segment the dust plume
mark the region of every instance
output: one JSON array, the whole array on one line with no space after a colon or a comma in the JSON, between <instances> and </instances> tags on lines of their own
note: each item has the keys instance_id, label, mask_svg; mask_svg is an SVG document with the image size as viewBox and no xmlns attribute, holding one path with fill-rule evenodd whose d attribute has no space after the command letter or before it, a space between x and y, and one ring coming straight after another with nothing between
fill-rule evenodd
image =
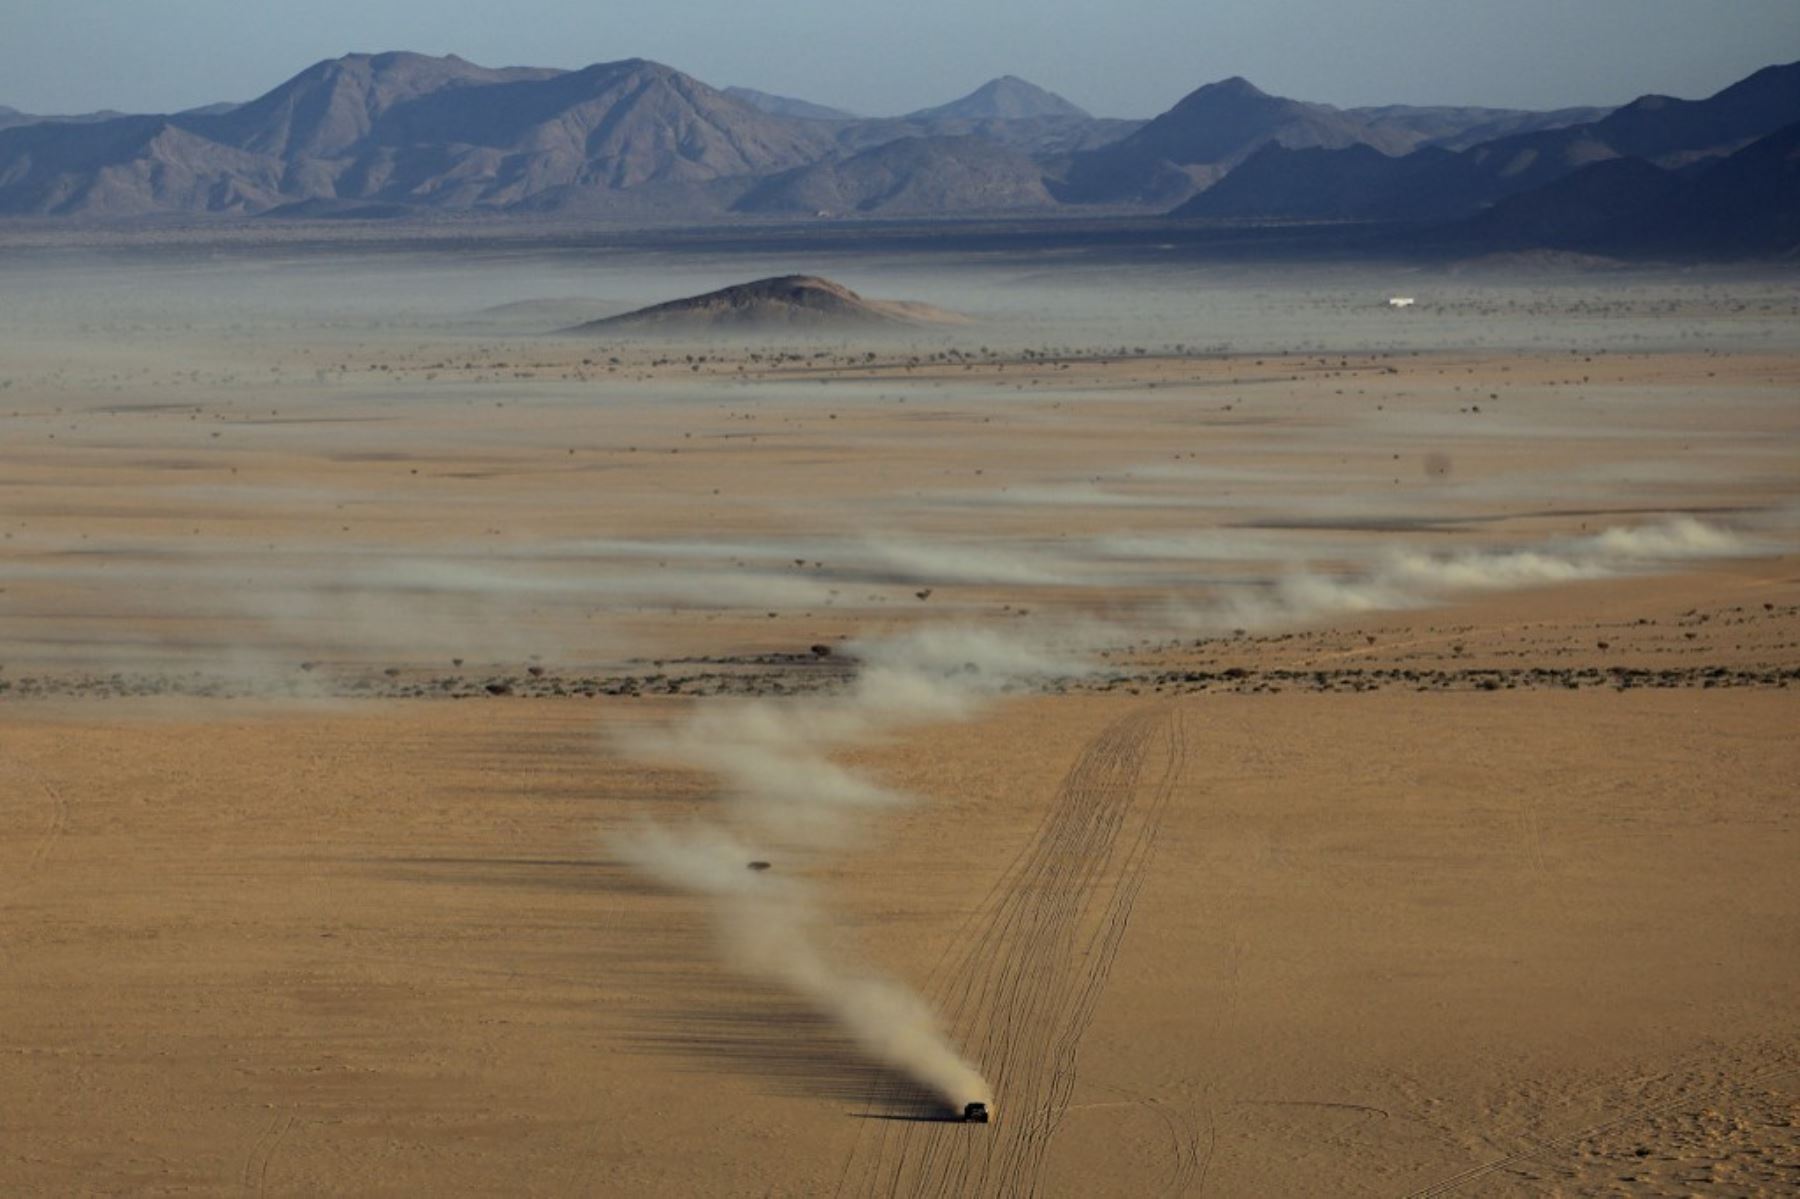
<instances>
[{"instance_id":1,"label":"dust plume","mask_svg":"<svg viewBox=\"0 0 1800 1199\"><path fill-rule=\"evenodd\" d=\"M871 742L908 723L967 718L985 696L1024 678L1075 669L1073 662L1026 640L946 625L856 645L861 670L845 694L828 697L705 704L672 729L624 738L623 748L638 758L702 768L719 778L723 802L718 816L680 829L649 823L611 837L614 850L652 879L707 899L725 961L741 972L782 987L834 1021L864 1054L925 1086L954 1108L992 1098L981 1072L956 1051L925 1001L898 982L838 960L825 949L830 910L828 899L791 872L795 864L864 840L872 816L909 798L832 761L831 751ZM782 870L752 869L752 862L779 862Z\"/></svg>"},{"instance_id":2,"label":"dust plume","mask_svg":"<svg viewBox=\"0 0 1800 1199\"><path fill-rule=\"evenodd\" d=\"M1684 517L1653 525L1612 528L1590 536L1558 540L1524 548L1468 550L1436 554L1407 549L1389 550L1365 570L1340 576L1298 567L1251 594L1228 596L1210 607L1185 609L1179 620L1186 627L1266 627L1344 614L1422 607L1459 592L1543 586L1610 577L1677 562L1755 553L1757 543L1742 533Z\"/></svg>"},{"instance_id":3,"label":"dust plume","mask_svg":"<svg viewBox=\"0 0 1800 1199\"><path fill-rule=\"evenodd\" d=\"M1749 543L1733 532L1684 519L1529 547L1432 554L1396 549L1363 571L1338 577L1302 568L1256 591L1176 613L1142 612L1122 624L1067 616L1003 635L972 624L940 623L846 644L858 670L843 691L827 696L703 702L671 727L622 736L621 749L640 760L704 770L717 779L721 802L712 815L682 827L648 823L611 835L611 846L642 874L706 900L726 963L746 974L783 988L833 1020L865 1055L914 1079L954 1107L991 1098L989 1085L949 1040L926 1003L900 983L840 960L826 948L832 913L829 898L805 881L801 872L831 852L867 842L875 816L909 802L909 797L841 764L835 755L919 723L968 719L987 698L1014 688L1084 673L1097 650L1178 627L1282 624L1347 612L1420 606L1457 591L1527 586L1599 577L1675 560L1746 552ZM1156 544L1158 554L1181 550L1182 542ZM927 549L908 550L914 561L936 556ZM942 560L959 569L971 564L951 554ZM1218 550L1204 541L1190 547L1205 555Z\"/></svg>"},{"instance_id":4,"label":"dust plume","mask_svg":"<svg viewBox=\"0 0 1800 1199\"><path fill-rule=\"evenodd\" d=\"M969 1102L991 1102L991 1089L978 1070L955 1051L927 1003L900 983L835 962L824 949L823 914L827 909L820 896L801 881L746 867L759 851L714 826L703 825L681 832L651 825L614 839L617 850L651 878L709 899L717 936L727 963L744 974L780 986L833 1020L867 1056L908 1076L957 1109Z\"/></svg>"}]
</instances>

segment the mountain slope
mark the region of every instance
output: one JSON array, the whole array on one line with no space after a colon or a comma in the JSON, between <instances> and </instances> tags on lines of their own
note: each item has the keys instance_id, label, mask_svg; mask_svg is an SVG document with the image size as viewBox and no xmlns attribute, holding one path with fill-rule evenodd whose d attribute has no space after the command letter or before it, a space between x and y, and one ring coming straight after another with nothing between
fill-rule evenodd
<instances>
[{"instance_id":1,"label":"mountain slope","mask_svg":"<svg viewBox=\"0 0 1800 1199\"><path fill-rule=\"evenodd\" d=\"M1365 145L1336 149L1319 148L1291 149L1269 142L1226 176L1173 211L1175 217L1349 220L1368 217L1369 196L1380 195L1380 214L1387 219L1420 219L1436 215L1450 204L1472 209L1486 190L1480 170L1451 151L1431 146L1397 158Z\"/></svg>"},{"instance_id":2,"label":"mountain slope","mask_svg":"<svg viewBox=\"0 0 1800 1199\"><path fill-rule=\"evenodd\" d=\"M397 106L447 89L471 88L518 81L552 79L563 72L538 68L488 69L453 56L439 58L403 52L353 55L319 62L260 97L220 114L193 113L175 118L195 134L235 148L282 157L339 157L351 151L387 112Z\"/></svg>"},{"instance_id":3,"label":"mountain slope","mask_svg":"<svg viewBox=\"0 0 1800 1199\"><path fill-rule=\"evenodd\" d=\"M1345 147L1364 144L1391 151L1407 148L1413 142L1405 133L1384 129L1327 105L1311 104L1266 94L1242 78L1236 77L1201 87L1132 134L1108 146L1075 155L1063 180L1052 189L1060 200L1076 203L1172 203L1215 181L1262 146L1271 142L1290 147Z\"/></svg>"},{"instance_id":4,"label":"mountain slope","mask_svg":"<svg viewBox=\"0 0 1800 1199\"><path fill-rule=\"evenodd\" d=\"M1416 139L1417 144L1456 150L1501 137L1594 122L1614 111L1603 107L1578 107L1543 111L1451 106L1424 107L1400 105L1346 109L1346 113L1380 128L1398 131Z\"/></svg>"},{"instance_id":5,"label":"mountain slope","mask_svg":"<svg viewBox=\"0 0 1800 1199\"><path fill-rule=\"evenodd\" d=\"M118 217L173 211L250 213L279 202L286 167L279 159L232 148L198 137L161 116L119 118L91 125L37 124L0 132L0 212L27 212L54 215L82 214Z\"/></svg>"},{"instance_id":6,"label":"mountain slope","mask_svg":"<svg viewBox=\"0 0 1800 1199\"><path fill-rule=\"evenodd\" d=\"M1469 231L1480 240L1505 247L1601 249L1631 236L1630 230L1675 202L1683 187L1677 175L1637 157L1600 160L1541 186L1503 200L1470 220Z\"/></svg>"},{"instance_id":7,"label":"mountain slope","mask_svg":"<svg viewBox=\"0 0 1800 1199\"><path fill-rule=\"evenodd\" d=\"M868 213L921 215L948 212L980 212L1051 207L1055 203L1044 187L1041 169L1025 154L974 136L943 138L902 138L845 158L816 163L773 178L751 190L733 206L735 211L750 213L842 214Z\"/></svg>"},{"instance_id":8,"label":"mountain slope","mask_svg":"<svg viewBox=\"0 0 1800 1199\"><path fill-rule=\"evenodd\" d=\"M160 211L253 211L311 200L373 201L446 207L509 206L555 190L619 191L654 184L699 186L722 178L771 174L818 159L836 146L829 126L774 117L660 64L634 59L571 71L530 68L486 69L453 57L356 55L315 65L260 98L223 112L115 120L81 127L36 125L0 132L0 212L121 214ZM662 203L717 212L714 200L670 193Z\"/></svg>"},{"instance_id":9,"label":"mountain slope","mask_svg":"<svg viewBox=\"0 0 1800 1199\"><path fill-rule=\"evenodd\" d=\"M940 138L975 136L1002 147L1016 150L1042 162L1064 159L1077 152L1107 146L1140 128L1143 122L1109 118L1053 117L997 118L938 117L925 122L906 118L869 119L835 126L838 147L847 151L868 150L908 136Z\"/></svg>"},{"instance_id":10,"label":"mountain slope","mask_svg":"<svg viewBox=\"0 0 1800 1199\"><path fill-rule=\"evenodd\" d=\"M1591 123L1498 138L1452 155L1423 151L1379 161L1341 151L1302 155L1276 150L1246 162L1229 179L1231 187L1204 192L1176 211L1180 216L1237 217L1274 216L1374 219L1462 217L1507 196L1532 190L1592 163L1630 156L1670 167L1727 154L1800 118L1800 63L1768 67L1706 99L1693 102L1648 95Z\"/></svg>"},{"instance_id":11,"label":"mountain slope","mask_svg":"<svg viewBox=\"0 0 1800 1199\"><path fill-rule=\"evenodd\" d=\"M366 141L397 160L422 148L493 180L492 198L513 190L523 194L564 183L622 189L658 181L699 181L785 169L816 158L833 145L829 133L813 124L774 117L661 64L634 59L597 65L549 78L443 90L391 109L371 130ZM400 198L383 188L361 194Z\"/></svg>"},{"instance_id":12,"label":"mountain slope","mask_svg":"<svg viewBox=\"0 0 1800 1199\"><path fill-rule=\"evenodd\" d=\"M1465 233L1487 246L1538 247L1616 253L1776 254L1790 257L1800 254L1800 122L1794 123L1702 168L1677 171L1661 168L1639 158L1617 158L1593 163L1536 189L1507 198L1467 222Z\"/></svg>"},{"instance_id":13,"label":"mountain slope","mask_svg":"<svg viewBox=\"0 0 1800 1199\"><path fill-rule=\"evenodd\" d=\"M802 99L774 94L740 86L723 88L725 94L742 101L772 116L797 119L842 121L859 119L854 114L844 110L818 104Z\"/></svg>"}]
</instances>

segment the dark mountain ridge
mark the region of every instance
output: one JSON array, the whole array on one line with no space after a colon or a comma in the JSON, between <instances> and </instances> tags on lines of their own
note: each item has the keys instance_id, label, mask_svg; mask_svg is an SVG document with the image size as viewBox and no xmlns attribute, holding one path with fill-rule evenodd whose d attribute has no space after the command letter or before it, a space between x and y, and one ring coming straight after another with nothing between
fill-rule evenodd
<instances>
[{"instance_id":1,"label":"dark mountain ridge","mask_svg":"<svg viewBox=\"0 0 1800 1199\"><path fill-rule=\"evenodd\" d=\"M1558 128L1597 121L1614 110L1604 107L1579 107L1540 111L1461 106L1427 106L1391 105L1345 109L1347 114L1376 126L1397 131L1417 139L1417 144L1455 150L1513 134Z\"/></svg>"},{"instance_id":2,"label":"dark mountain ridge","mask_svg":"<svg viewBox=\"0 0 1800 1199\"><path fill-rule=\"evenodd\" d=\"M1768 67L1706 99L1691 101L1647 95L1593 122L1506 136L1451 153L1431 148L1377 159L1356 148L1308 151L1275 145L1249 159L1222 181L1176 210L1178 216L1254 218L1272 216L1342 219L1459 218L1508 196L1532 190L1590 164L1630 156L1668 168L1729 153L1800 118L1800 63Z\"/></svg>"},{"instance_id":3,"label":"dark mountain ridge","mask_svg":"<svg viewBox=\"0 0 1800 1199\"><path fill-rule=\"evenodd\" d=\"M1269 95L1239 76L1200 87L1131 135L1109 145L1075 155L1064 178L1051 188L1059 200L1074 203L1171 203L1216 181L1260 147L1271 142L1291 147L1370 145L1393 152L1409 147L1413 140L1333 108Z\"/></svg>"},{"instance_id":4,"label":"dark mountain ridge","mask_svg":"<svg viewBox=\"0 0 1800 1199\"><path fill-rule=\"evenodd\" d=\"M1611 254L1746 255L1800 256L1800 122L1793 123L1716 161L1674 170L1631 156L1598 161L1533 190L1504 199L1466 223L1466 235L1487 246L1556 248Z\"/></svg>"}]
</instances>

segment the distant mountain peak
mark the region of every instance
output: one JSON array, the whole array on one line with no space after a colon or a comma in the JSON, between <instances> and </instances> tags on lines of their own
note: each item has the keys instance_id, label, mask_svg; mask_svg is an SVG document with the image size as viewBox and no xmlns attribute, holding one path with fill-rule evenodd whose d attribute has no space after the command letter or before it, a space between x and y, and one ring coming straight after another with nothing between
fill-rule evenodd
<instances>
[{"instance_id":1,"label":"distant mountain peak","mask_svg":"<svg viewBox=\"0 0 1800 1199\"><path fill-rule=\"evenodd\" d=\"M1249 97L1265 97L1269 95L1244 77L1235 75L1203 86L1197 91L1228 95L1239 95Z\"/></svg>"},{"instance_id":2,"label":"distant mountain peak","mask_svg":"<svg viewBox=\"0 0 1800 1199\"><path fill-rule=\"evenodd\" d=\"M658 73L674 73L674 69L649 59L635 56L622 59L593 63L582 69L585 73L621 73L648 70Z\"/></svg>"},{"instance_id":3,"label":"distant mountain peak","mask_svg":"<svg viewBox=\"0 0 1800 1199\"><path fill-rule=\"evenodd\" d=\"M1382 152L1402 152L1410 143L1405 136L1329 106L1268 95L1239 75L1201 86L1134 133L1099 149L1074 157L1070 170L1052 192L1065 202L1176 202L1218 180L1270 141L1291 147L1343 147L1365 143Z\"/></svg>"},{"instance_id":4,"label":"distant mountain peak","mask_svg":"<svg viewBox=\"0 0 1800 1199\"><path fill-rule=\"evenodd\" d=\"M1016 75L1006 74L990 80L973 91L970 96L1000 96L1009 95L1026 96L1068 104L1054 93Z\"/></svg>"},{"instance_id":5,"label":"distant mountain peak","mask_svg":"<svg viewBox=\"0 0 1800 1199\"><path fill-rule=\"evenodd\" d=\"M907 119L919 121L950 119L969 119L973 120L1055 118L1090 119L1090 114L1066 99L1017 76L1005 75L988 81L967 95L949 103L908 114Z\"/></svg>"},{"instance_id":6,"label":"distant mountain peak","mask_svg":"<svg viewBox=\"0 0 1800 1199\"><path fill-rule=\"evenodd\" d=\"M1264 92L1242 76L1234 76L1203 85L1182 98L1175 106L1177 110L1221 104L1266 102L1266 103L1299 105L1304 103ZM1308 105L1314 108L1324 107L1317 105Z\"/></svg>"}]
</instances>

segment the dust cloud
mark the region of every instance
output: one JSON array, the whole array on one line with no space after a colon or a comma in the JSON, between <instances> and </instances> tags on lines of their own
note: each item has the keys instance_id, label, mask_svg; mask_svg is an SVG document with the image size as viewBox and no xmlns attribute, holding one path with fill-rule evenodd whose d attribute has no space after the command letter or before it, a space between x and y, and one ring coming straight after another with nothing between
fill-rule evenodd
<instances>
[{"instance_id":1,"label":"dust cloud","mask_svg":"<svg viewBox=\"0 0 1800 1199\"><path fill-rule=\"evenodd\" d=\"M1589 537L1554 540L1537 546L1472 550L1433 554L1404 549L1386 550L1373 568L1346 575L1332 575L1299 566L1250 595L1234 595L1213 606L1187 609L1187 626L1263 628L1344 614L1423 607L1458 592L1532 587L1603 578L1682 561L1755 553L1758 542L1738 532L1685 517L1653 525L1612 528Z\"/></svg>"},{"instance_id":2,"label":"dust cloud","mask_svg":"<svg viewBox=\"0 0 1800 1199\"><path fill-rule=\"evenodd\" d=\"M928 623L894 635L849 643L860 668L845 693L815 698L702 702L674 726L619 738L621 749L637 759L703 770L720 780L719 814L680 827L647 822L609 837L614 850L650 878L706 900L724 962L745 974L782 987L831 1019L872 1059L906 1074L954 1107L992 1097L977 1068L960 1055L923 999L900 983L835 959L827 947L833 912L828 898L791 872L835 850L868 842L876 816L911 799L835 761L834 753L876 741L910 724L967 719L996 694L1014 685L1081 675L1103 649L1181 630L1142 613L1124 622L1049 617L1003 635L968 623ZM1339 613L1420 606L1457 591L1529 586L1598 577L1659 563L1748 552L1754 543L1731 531L1686 518L1533 547L1435 555L1395 550L1364 574L1343 578L1297 570L1254 595L1186 609L1178 616L1187 629L1292 624ZM1043 568L1058 578L1079 576L1080 562ZM946 553L941 560L959 567L964 559ZM783 870L753 868L775 861Z\"/></svg>"},{"instance_id":3,"label":"dust cloud","mask_svg":"<svg viewBox=\"0 0 1800 1199\"><path fill-rule=\"evenodd\" d=\"M720 816L678 827L648 822L612 835L613 849L651 878L706 899L725 963L750 976L780 986L834 1021L864 1054L927 1088L954 1109L992 1099L990 1086L950 1042L927 1002L901 983L836 959L826 947L832 912L828 900L786 868L811 856L865 841L872 815L910 799L830 760L831 751L876 740L906 724L967 718L982 701L1005 684L1074 667L1049 647L972 628L932 627L854 647L865 664L847 694L825 698L702 704L674 728L620 739L623 749L640 758L701 768L719 777L724 805ZM753 868L776 861L784 870Z\"/></svg>"}]
</instances>

